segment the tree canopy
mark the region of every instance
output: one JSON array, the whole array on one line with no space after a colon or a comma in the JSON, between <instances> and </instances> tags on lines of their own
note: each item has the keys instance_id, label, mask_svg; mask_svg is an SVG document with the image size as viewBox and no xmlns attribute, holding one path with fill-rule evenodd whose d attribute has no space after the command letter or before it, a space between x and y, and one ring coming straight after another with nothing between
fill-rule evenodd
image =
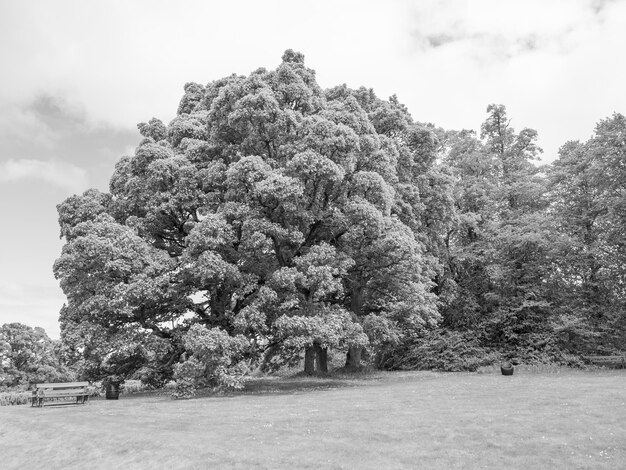
<instances>
[{"instance_id":1,"label":"tree canopy","mask_svg":"<svg viewBox=\"0 0 626 470\"><path fill-rule=\"evenodd\" d=\"M395 342L406 333L435 326L439 318L430 282L437 261L428 254L420 234L422 205L414 184L436 158L436 136L427 128L416 123L397 99L381 100L370 90L340 86L324 91L316 84L314 71L305 67L302 54L287 50L277 70L260 69L246 77L233 75L206 85L187 83L176 117L167 126L155 118L138 126L143 138L133 157L123 157L116 166L107 195L92 189L59 205L60 232L67 242L54 269L68 300L61 314L63 338L84 351L95 339L131 336L140 348L143 332L167 342L172 357L197 356L185 335L242 338L241 359L270 365L290 362L306 351L306 371L325 371L328 348L348 351L348 366L359 367L361 350L371 342ZM208 330L202 335L196 324Z\"/></svg>"}]
</instances>

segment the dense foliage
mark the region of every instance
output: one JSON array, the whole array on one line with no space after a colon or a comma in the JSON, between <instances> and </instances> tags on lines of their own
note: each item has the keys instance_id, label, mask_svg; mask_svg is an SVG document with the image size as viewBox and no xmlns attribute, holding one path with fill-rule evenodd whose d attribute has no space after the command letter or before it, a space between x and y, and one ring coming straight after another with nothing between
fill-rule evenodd
<instances>
[{"instance_id":1,"label":"dense foliage","mask_svg":"<svg viewBox=\"0 0 626 470\"><path fill-rule=\"evenodd\" d=\"M54 341L49 338L43 329L38 327L34 328L18 323L11 323L0 326L0 390L6 388L17 388L26 389L31 383L40 383L72 380L74 374L66 365L67 360L64 354L63 347L59 341Z\"/></svg>"},{"instance_id":2,"label":"dense foliage","mask_svg":"<svg viewBox=\"0 0 626 470\"><path fill-rule=\"evenodd\" d=\"M537 133L531 129L513 130L503 105L490 105L479 136L470 131L448 131L416 122L395 96L385 101L366 88L354 90L344 85L322 91L301 54L288 50L276 70L259 69L247 76L230 76L207 84L188 83L174 119L167 126L156 118L138 126L143 139L134 154L118 161L107 194L91 189L58 205L61 234L66 243L53 269L68 299L61 312L62 339L72 359L86 377L137 376L154 385L175 377L181 395L190 395L196 386L240 387L246 375L255 368L270 369L303 361L306 374L328 371L328 354L344 354L346 367L359 368L365 359L380 367L421 367L468 370L509 355L532 361L567 361L587 351L624 349L624 228L626 223L624 117L618 114L601 123L588 143L567 143L552 167L538 167Z\"/></svg>"}]
</instances>

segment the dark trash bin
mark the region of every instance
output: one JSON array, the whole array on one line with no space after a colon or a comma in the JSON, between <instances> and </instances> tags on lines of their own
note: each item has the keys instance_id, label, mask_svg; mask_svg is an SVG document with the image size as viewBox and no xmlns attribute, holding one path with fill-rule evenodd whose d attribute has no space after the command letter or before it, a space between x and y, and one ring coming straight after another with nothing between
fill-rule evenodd
<instances>
[{"instance_id":1,"label":"dark trash bin","mask_svg":"<svg viewBox=\"0 0 626 470\"><path fill-rule=\"evenodd\" d=\"M506 362L508 363L502 363L501 366L501 371L502 375L504 375L508 376L513 375L514 371L514 366L510 363Z\"/></svg>"},{"instance_id":2,"label":"dark trash bin","mask_svg":"<svg viewBox=\"0 0 626 470\"><path fill-rule=\"evenodd\" d=\"M118 383L114 383L110 382L106 384L106 389L105 398L108 400L115 400L119 399L120 388L120 384Z\"/></svg>"}]
</instances>

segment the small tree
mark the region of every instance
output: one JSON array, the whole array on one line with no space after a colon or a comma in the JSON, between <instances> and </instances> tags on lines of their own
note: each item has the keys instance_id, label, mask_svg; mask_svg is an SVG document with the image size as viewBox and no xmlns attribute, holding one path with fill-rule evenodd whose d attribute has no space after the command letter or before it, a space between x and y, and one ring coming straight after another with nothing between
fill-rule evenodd
<instances>
[{"instance_id":1,"label":"small tree","mask_svg":"<svg viewBox=\"0 0 626 470\"><path fill-rule=\"evenodd\" d=\"M0 326L0 387L26 387L31 383L66 381L74 378L74 374L62 360L60 344L50 339L42 328L38 327L33 328L19 323L11 323Z\"/></svg>"},{"instance_id":2,"label":"small tree","mask_svg":"<svg viewBox=\"0 0 626 470\"><path fill-rule=\"evenodd\" d=\"M175 366L174 377L177 383L176 396L181 397L192 397L197 387L205 387L235 389L243 388L245 376L248 372L244 359L250 347L250 343L245 336L241 335L232 336L218 327L209 329L197 324L191 327L184 337L184 345L190 356Z\"/></svg>"}]
</instances>

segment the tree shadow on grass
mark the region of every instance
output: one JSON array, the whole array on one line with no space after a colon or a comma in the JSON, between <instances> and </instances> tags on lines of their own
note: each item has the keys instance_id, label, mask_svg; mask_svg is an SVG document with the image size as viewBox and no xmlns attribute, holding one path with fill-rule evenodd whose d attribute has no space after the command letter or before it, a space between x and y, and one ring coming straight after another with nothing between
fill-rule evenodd
<instances>
[{"instance_id":1,"label":"tree shadow on grass","mask_svg":"<svg viewBox=\"0 0 626 470\"><path fill-rule=\"evenodd\" d=\"M248 395L283 394L291 394L300 392L317 391L386 384L392 382L399 382L407 380L434 378L438 375L429 371L399 371L393 372L377 370L365 367L358 370L351 370L342 367L334 370L327 374L313 375L315 376L306 375L302 372L287 376L265 376L252 378L248 380L243 390L228 393L229 396Z\"/></svg>"},{"instance_id":2,"label":"tree shadow on grass","mask_svg":"<svg viewBox=\"0 0 626 470\"><path fill-rule=\"evenodd\" d=\"M272 375L249 378L246 382L244 389L235 391L216 392L208 389L197 391L196 398L208 397L212 396L233 397L250 395L257 396L283 394L293 394L302 392L321 391L353 387L363 385L367 382L376 380L381 378L378 372L370 370L348 371L342 368L334 370L327 374L306 375L302 372L287 376Z\"/></svg>"},{"instance_id":3,"label":"tree shadow on grass","mask_svg":"<svg viewBox=\"0 0 626 470\"><path fill-rule=\"evenodd\" d=\"M253 377L247 380L244 389L233 391L216 390L208 388L197 390L195 396L188 399L193 399L217 397L262 396L285 395L317 391L324 391L358 387L363 386L382 385L392 382L400 382L406 380L424 379L437 377L436 373L424 371L398 371L394 372L382 371L365 368L356 371L340 368L334 370L327 374L307 375L302 372L288 375L268 375ZM171 397L175 388L150 390L120 395L120 399L160 398Z\"/></svg>"},{"instance_id":4,"label":"tree shadow on grass","mask_svg":"<svg viewBox=\"0 0 626 470\"><path fill-rule=\"evenodd\" d=\"M265 377L252 379L247 382L244 389L236 392L232 392L233 395L246 395L250 394L254 395L275 394L287 394L306 391L311 391L326 390L354 386L356 382L347 380L340 380L335 378L322 376L312 377L307 376L297 377L288 378L278 377Z\"/></svg>"}]
</instances>

